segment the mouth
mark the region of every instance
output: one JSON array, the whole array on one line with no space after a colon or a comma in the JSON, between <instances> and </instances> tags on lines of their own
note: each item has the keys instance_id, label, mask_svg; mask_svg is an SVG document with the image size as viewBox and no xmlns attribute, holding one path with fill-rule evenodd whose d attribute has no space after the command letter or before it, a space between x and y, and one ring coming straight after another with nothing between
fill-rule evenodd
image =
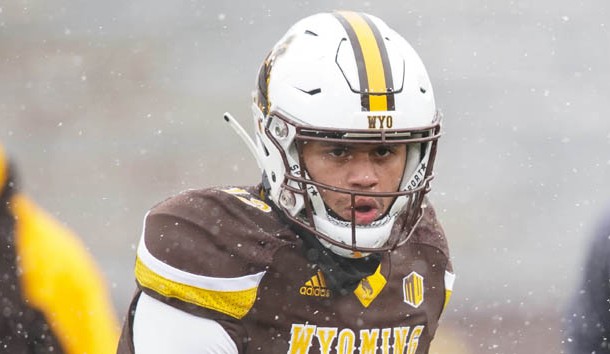
<instances>
[{"instance_id":1,"label":"mouth","mask_svg":"<svg viewBox=\"0 0 610 354\"><path fill-rule=\"evenodd\" d=\"M377 202L372 198L360 198L362 199L357 199L353 207L354 211L354 216L356 224L360 225L364 225L369 224L376 220L380 215L380 208ZM351 219L351 207L349 211L350 217L348 220Z\"/></svg>"}]
</instances>

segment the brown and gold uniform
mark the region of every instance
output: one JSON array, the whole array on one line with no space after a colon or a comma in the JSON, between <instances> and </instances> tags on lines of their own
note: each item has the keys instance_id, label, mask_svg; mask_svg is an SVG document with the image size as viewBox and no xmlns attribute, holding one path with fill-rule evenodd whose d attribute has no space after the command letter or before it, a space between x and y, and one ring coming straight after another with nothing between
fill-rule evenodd
<instances>
[{"instance_id":1,"label":"brown and gold uniform","mask_svg":"<svg viewBox=\"0 0 610 354\"><path fill-rule=\"evenodd\" d=\"M187 312L217 321L233 339L240 353L403 353L414 354L427 353L442 311L449 298L454 278L443 231L431 206L426 206L424 216L408 243L392 252L383 254L373 270L348 290L330 287L327 275L332 268L326 268L326 275L317 262L318 256L263 198L257 188L235 188L191 190L169 199L154 207L146 216L143 236L138 249L135 270L139 290L134 298L135 303L141 291L165 303ZM118 352L128 353L133 351L131 327L132 321L127 319Z\"/></svg>"}]
</instances>

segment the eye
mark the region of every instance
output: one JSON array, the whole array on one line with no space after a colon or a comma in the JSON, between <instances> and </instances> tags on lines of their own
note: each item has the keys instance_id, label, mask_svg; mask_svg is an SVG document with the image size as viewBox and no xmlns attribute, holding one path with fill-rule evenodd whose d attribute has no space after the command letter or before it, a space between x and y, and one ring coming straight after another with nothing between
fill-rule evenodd
<instances>
[{"instance_id":1,"label":"eye","mask_svg":"<svg viewBox=\"0 0 610 354\"><path fill-rule=\"evenodd\" d=\"M394 149L388 146L378 146L374 151L375 155L379 157L386 157L394 153Z\"/></svg>"},{"instance_id":2,"label":"eye","mask_svg":"<svg viewBox=\"0 0 610 354\"><path fill-rule=\"evenodd\" d=\"M332 148L328 151L328 152L331 156L339 158L340 157L344 157L348 154L348 150L347 147L341 146L336 146Z\"/></svg>"}]
</instances>

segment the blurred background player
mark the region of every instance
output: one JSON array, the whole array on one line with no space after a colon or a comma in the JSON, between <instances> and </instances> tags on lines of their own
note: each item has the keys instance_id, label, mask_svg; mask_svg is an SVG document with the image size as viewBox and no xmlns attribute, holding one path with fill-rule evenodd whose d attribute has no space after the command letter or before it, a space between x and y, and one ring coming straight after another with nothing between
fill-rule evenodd
<instances>
[{"instance_id":1,"label":"blurred background player","mask_svg":"<svg viewBox=\"0 0 610 354\"><path fill-rule=\"evenodd\" d=\"M0 144L0 257L0 353L32 353L105 354L113 351L116 346L119 328L104 281L95 263L77 236L19 191L14 164L10 163L7 155Z\"/></svg>"},{"instance_id":2,"label":"blurred background player","mask_svg":"<svg viewBox=\"0 0 610 354\"><path fill-rule=\"evenodd\" d=\"M610 354L610 207L607 207L598 223L590 240L588 252L581 273L580 281L573 295L567 315L567 329L565 343L569 354Z\"/></svg>"}]
</instances>

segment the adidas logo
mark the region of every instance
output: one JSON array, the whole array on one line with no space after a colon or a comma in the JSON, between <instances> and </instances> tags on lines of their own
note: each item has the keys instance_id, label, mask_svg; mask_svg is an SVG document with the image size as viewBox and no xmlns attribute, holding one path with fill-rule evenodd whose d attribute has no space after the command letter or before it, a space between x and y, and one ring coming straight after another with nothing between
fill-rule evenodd
<instances>
[{"instance_id":1,"label":"adidas logo","mask_svg":"<svg viewBox=\"0 0 610 354\"><path fill-rule=\"evenodd\" d=\"M331 290L327 288L324 276L322 272L319 269L317 274L311 277L311 279L307 281L304 285L300 287L299 292L301 295L319 297L331 297Z\"/></svg>"}]
</instances>

